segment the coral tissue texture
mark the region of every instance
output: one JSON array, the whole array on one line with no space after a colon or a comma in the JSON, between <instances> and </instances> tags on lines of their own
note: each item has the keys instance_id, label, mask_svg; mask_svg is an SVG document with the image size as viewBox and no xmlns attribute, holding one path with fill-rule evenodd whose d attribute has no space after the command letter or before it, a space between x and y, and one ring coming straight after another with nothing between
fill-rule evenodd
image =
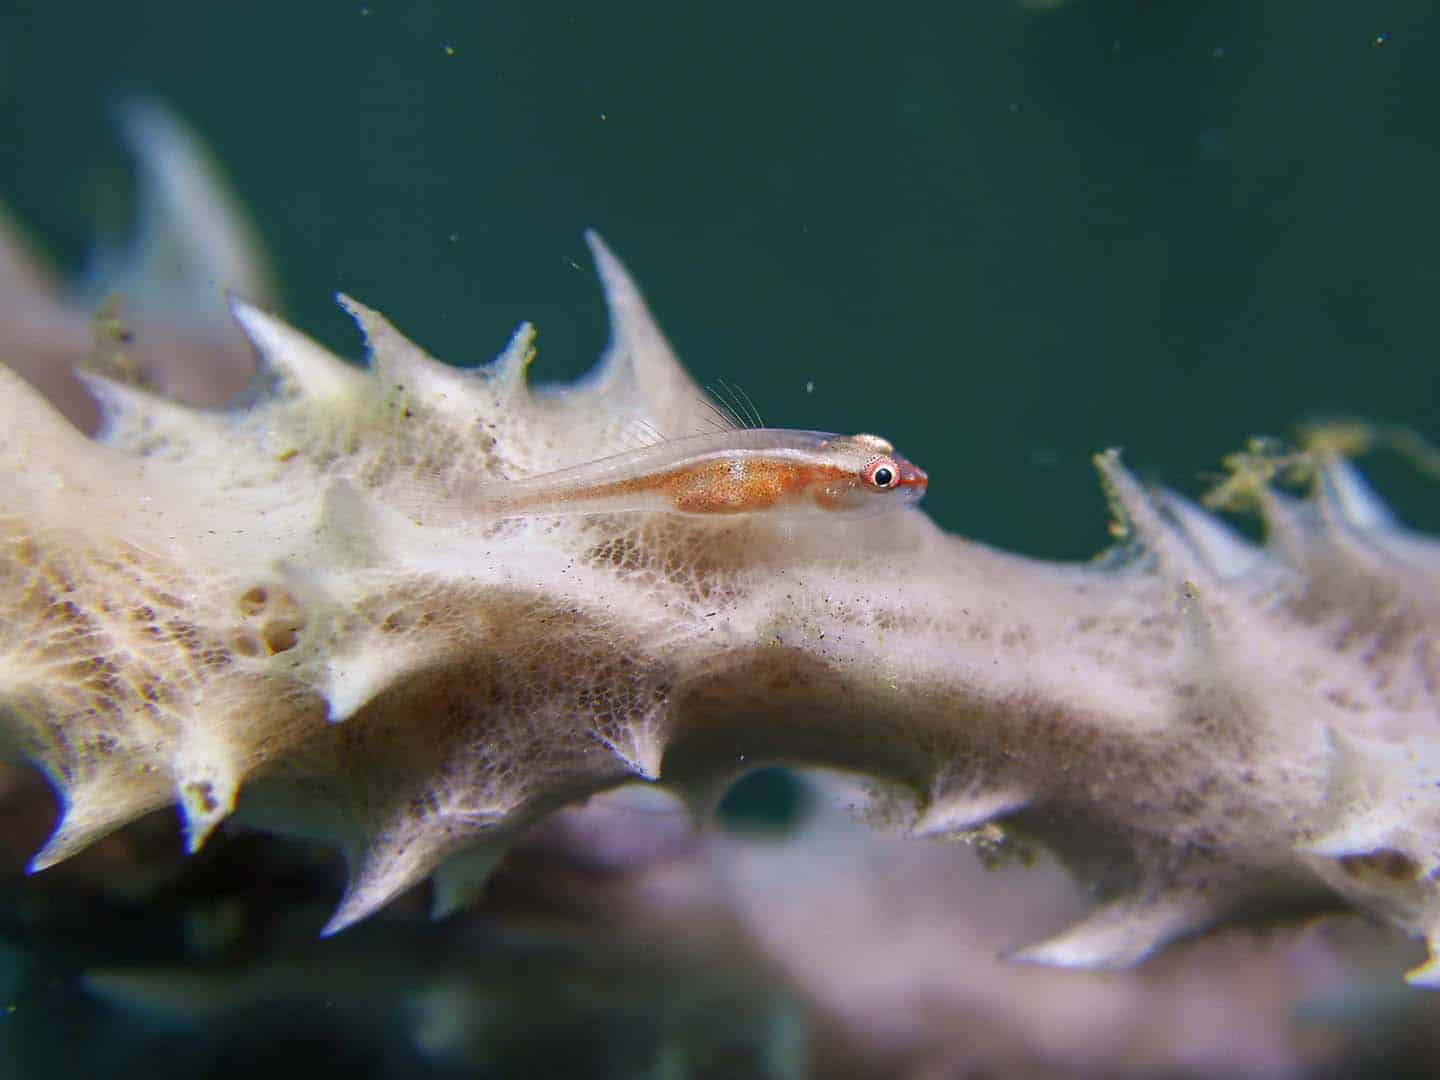
<instances>
[{"instance_id":1,"label":"coral tissue texture","mask_svg":"<svg viewBox=\"0 0 1440 1080\"><path fill-rule=\"evenodd\" d=\"M260 309L236 302L235 315L263 361L255 389L238 408L201 410L118 380L84 376L103 413L95 439L79 432L27 383L7 372L0 387L0 737L11 755L40 767L63 799L63 818L31 866L40 871L151 810L178 803L192 851L228 818L337 847L350 881L327 929L338 932L431 875L439 913L465 905L518 831L585 796L637 780L672 787L703 815L735 774L767 761L842 768L872 778L874 823L927 835L986 833L1047 846L1093 891L1092 913L1064 933L1021 950L1017 959L1091 969L1132 965L1168 941L1224 922L1348 905L1435 941L1440 932L1437 710L1440 548L1400 527L1347 462L1320 450L1303 457L1313 490L1303 499L1272 488L1263 459L1241 462L1235 483L1263 513L1268 541L1254 546L1188 501L1142 488L1111 453L1097 459L1124 540L1094 565L1054 565L1009 555L942 533L917 509L820 528L761 513L710 521L653 513L496 518L467 513L465 493L632 449L640 440L706 431L713 418L617 260L592 241L614 322L612 344L595 372L576 387L531 389L528 326L488 368L464 372L432 360L373 311L345 299L370 342L368 371L349 365ZM1411 980L1440 982L1429 964ZM940 484L946 463L925 462Z\"/></svg>"}]
</instances>

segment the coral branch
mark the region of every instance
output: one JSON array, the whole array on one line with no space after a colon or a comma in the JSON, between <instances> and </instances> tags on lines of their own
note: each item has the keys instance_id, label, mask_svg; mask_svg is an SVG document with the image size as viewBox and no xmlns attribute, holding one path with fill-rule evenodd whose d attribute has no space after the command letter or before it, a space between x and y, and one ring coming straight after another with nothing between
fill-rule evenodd
<instances>
[{"instance_id":1,"label":"coral branch","mask_svg":"<svg viewBox=\"0 0 1440 1080\"><path fill-rule=\"evenodd\" d=\"M438 870L443 910L462 903L518 830L576 799L638 779L672 787L703 809L732 775L769 761L841 767L875 779L875 820L933 836L993 825L1051 848L1093 887L1101 907L1069 932L1021 953L1027 959L1089 968L1132 964L1173 938L1231 919L1346 903L1433 939L1440 929L1436 889L1437 545L1399 529L1350 465L1322 450L1296 460L1313 472L1314 495L1303 502L1274 491L1258 457L1237 461L1237 485L1262 509L1271 541L1255 548L1179 496L1148 493L1110 452L1097 460L1125 542L1104 561L1082 567L1037 563L943 534L918 510L815 529L755 515L713 523L652 513L468 520L446 496L626 450L637 426L674 435L704 429L706 408L618 261L592 237L615 332L599 371L576 387L530 391L528 326L491 367L466 373L431 360L373 311L344 299L370 341L369 373L350 366L270 316L238 302L235 314L265 362L266 391L241 409L204 413L92 375L106 418L97 442L82 437L24 382L4 376L0 484L0 695L6 744L45 771L65 801L65 817L33 867L40 870L157 805L179 804L192 851L228 816L335 845L350 864L350 885L326 931L339 931Z\"/></svg>"}]
</instances>

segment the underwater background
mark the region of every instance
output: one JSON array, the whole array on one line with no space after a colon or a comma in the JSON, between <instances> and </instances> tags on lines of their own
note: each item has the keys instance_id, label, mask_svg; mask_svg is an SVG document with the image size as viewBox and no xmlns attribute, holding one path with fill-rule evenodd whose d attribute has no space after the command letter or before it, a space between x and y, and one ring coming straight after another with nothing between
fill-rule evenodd
<instances>
[{"instance_id":1,"label":"underwater background","mask_svg":"<svg viewBox=\"0 0 1440 1080\"><path fill-rule=\"evenodd\" d=\"M144 92L174 107L210 145L252 213L278 271L286 318L345 356L360 356L359 335L331 298L342 290L381 310L431 354L464 366L491 360L523 318L540 329L536 381L569 381L593 363L608 330L581 231L595 227L632 270L680 355L703 384L722 379L741 386L773 426L880 432L931 473L926 509L947 529L1024 554L1084 560L1108 544L1106 508L1089 457L1112 445L1145 477L1197 495L1218 475L1222 455L1313 418L1364 418L1440 438L1440 199L1440 9L1428 0L1025 4L1004 0L912 5L402 3L397 0L209 5L170 0L116 4L11 1L0 7L0 198L69 274L82 275L94 235L126 229L130 162L116 136L112 107L121 94ZM226 1033L160 1033L98 1006L73 980L80 968L182 948L162 917L97 919L90 936L29 934L18 883L5 903L0 988L0 1075L223 1075L306 1060L323 1075L409 1075L422 1064L405 1049L378 1053L306 1019L262 1043ZM615 1033L585 1032L573 1062L520 1063L502 1054L452 1067L455 1075L637 1074ZM1413 463L1382 454L1360 464L1409 524L1440 532L1440 496ZM415 942L386 940L402 966L442 946L419 930ZM498 984L528 1001L548 988L509 971ZM773 777L758 803L783 806L788 790Z\"/></svg>"}]
</instances>

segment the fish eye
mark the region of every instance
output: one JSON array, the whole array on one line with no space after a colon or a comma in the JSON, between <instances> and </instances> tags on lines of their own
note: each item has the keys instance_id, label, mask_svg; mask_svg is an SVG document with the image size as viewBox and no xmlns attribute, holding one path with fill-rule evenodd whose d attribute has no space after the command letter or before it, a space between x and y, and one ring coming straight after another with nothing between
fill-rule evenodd
<instances>
[{"instance_id":1,"label":"fish eye","mask_svg":"<svg viewBox=\"0 0 1440 1080\"><path fill-rule=\"evenodd\" d=\"M897 480L896 469L887 461L883 460L870 467L868 479L876 488L887 489L893 487Z\"/></svg>"}]
</instances>

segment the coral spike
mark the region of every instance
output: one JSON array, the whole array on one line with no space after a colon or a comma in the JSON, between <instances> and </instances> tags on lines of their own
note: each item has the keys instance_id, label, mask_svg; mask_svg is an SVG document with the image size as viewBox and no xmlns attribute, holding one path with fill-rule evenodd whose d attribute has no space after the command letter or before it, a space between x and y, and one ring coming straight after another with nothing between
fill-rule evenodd
<instances>
[{"instance_id":1,"label":"coral spike","mask_svg":"<svg viewBox=\"0 0 1440 1080\"><path fill-rule=\"evenodd\" d=\"M525 322L516 329L502 353L490 363L488 370L502 398L512 398L526 394L528 390L527 371L535 356L536 330L532 324Z\"/></svg>"},{"instance_id":2,"label":"coral spike","mask_svg":"<svg viewBox=\"0 0 1440 1080\"><path fill-rule=\"evenodd\" d=\"M1219 518L1209 513L1195 503L1173 492L1166 490L1160 493L1163 507L1175 520L1181 530L1210 570L1222 580L1241 578L1261 565L1264 560L1264 550L1248 541Z\"/></svg>"},{"instance_id":3,"label":"coral spike","mask_svg":"<svg viewBox=\"0 0 1440 1080\"><path fill-rule=\"evenodd\" d=\"M230 303L233 315L267 365L289 379L309 397L320 400L336 399L359 395L370 385L364 374L289 325L241 299L231 296Z\"/></svg>"},{"instance_id":4,"label":"coral spike","mask_svg":"<svg viewBox=\"0 0 1440 1080\"><path fill-rule=\"evenodd\" d=\"M138 778L123 780L117 778L97 779L77 783L63 792L64 810L58 825L43 847L28 863L27 873L38 873L67 859L109 834L169 802L171 794L159 783L141 783Z\"/></svg>"},{"instance_id":5,"label":"coral spike","mask_svg":"<svg viewBox=\"0 0 1440 1080\"><path fill-rule=\"evenodd\" d=\"M451 856L493 833L502 815L481 812L473 815L437 815L384 832L365 842L360 850L350 859L351 872L344 895L336 910L321 932L323 936L331 936L362 920L403 892L422 881Z\"/></svg>"},{"instance_id":6,"label":"coral spike","mask_svg":"<svg viewBox=\"0 0 1440 1080\"><path fill-rule=\"evenodd\" d=\"M356 322L366 339L371 370L381 393L395 399L419 403L446 415L471 418L485 402L477 398L480 384L474 375L436 360L407 338L380 313L344 294L337 294L337 300Z\"/></svg>"},{"instance_id":7,"label":"coral spike","mask_svg":"<svg viewBox=\"0 0 1440 1080\"><path fill-rule=\"evenodd\" d=\"M1155 501L1121 463L1119 450L1111 449L1096 455L1094 460L1118 523L1128 533L1132 533L1141 548L1156 559L1163 574L1172 580L1207 581L1214 577L1209 568L1199 559L1182 534L1161 515Z\"/></svg>"},{"instance_id":8,"label":"coral spike","mask_svg":"<svg viewBox=\"0 0 1440 1080\"><path fill-rule=\"evenodd\" d=\"M217 754L204 757L197 753L182 753L175 785L176 799L181 809L188 853L193 854L199 851L216 828L234 809L239 783L233 767L233 760L229 755Z\"/></svg>"},{"instance_id":9,"label":"coral spike","mask_svg":"<svg viewBox=\"0 0 1440 1080\"><path fill-rule=\"evenodd\" d=\"M1106 903L1054 937L1023 948L1010 955L1012 960L1043 965L1086 970L1114 970L1132 967L1175 939L1204 929L1218 921L1225 907L1217 898L1191 888L1174 888L1147 895L1140 894Z\"/></svg>"},{"instance_id":10,"label":"coral spike","mask_svg":"<svg viewBox=\"0 0 1440 1080\"><path fill-rule=\"evenodd\" d=\"M433 892L430 915L433 920L440 920L474 906L481 898L486 882L509 848L505 841L487 842L482 840L452 855L436 868L432 876Z\"/></svg>"}]
</instances>

